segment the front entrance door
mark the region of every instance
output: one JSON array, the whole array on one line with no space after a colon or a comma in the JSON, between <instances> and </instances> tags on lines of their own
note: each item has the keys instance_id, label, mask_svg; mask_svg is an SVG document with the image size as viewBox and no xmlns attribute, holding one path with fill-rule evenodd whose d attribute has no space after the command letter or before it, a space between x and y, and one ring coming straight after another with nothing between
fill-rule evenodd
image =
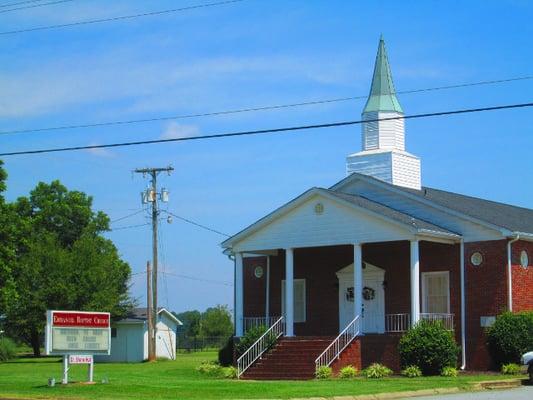
<instances>
[{"instance_id":1,"label":"front entrance door","mask_svg":"<svg viewBox=\"0 0 533 400\"><path fill-rule=\"evenodd\" d=\"M384 270L368 263L364 263L363 276L363 308L360 313L362 325L362 331L365 333L383 333L385 329L385 308L384 289L383 291ZM341 331L353 320L354 310L353 264L350 265L337 272L339 283L339 330Z\"/></svg>"}]
</instances>

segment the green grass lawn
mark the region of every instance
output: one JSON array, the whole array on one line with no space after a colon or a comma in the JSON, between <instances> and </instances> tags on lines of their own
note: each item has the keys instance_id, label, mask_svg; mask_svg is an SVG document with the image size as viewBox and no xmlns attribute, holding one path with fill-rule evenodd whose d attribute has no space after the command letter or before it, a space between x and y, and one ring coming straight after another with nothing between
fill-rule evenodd
<instances>
[{"instance_id":1,"label":"green grass lawn","mask_svg":"<svg viewBox=\"0 0 533 400\"><path fill-rule=\"evenodd\" d=\"M62 368L58 358L21 358L5 363L0 363L0 397L49 398L132 399L266 399L285 399L295 397L326 397L436 388L446 388L457 387L465 389L473 382L500 378L493 375L468 375L454 378L431 377L410 379L401 377L373 380L358 378L353 380L307 381L248 381L226 380L206 377L195 370L202 360L215 360L216 352L202 352L189 354L178 354L177 361L162 361L154 363L126 364L95 364L95 381L100 382L106 377L109 383L89 385L77 383L47 387L48 377L55 377L57 382L61 381ZM76 382L86 381L87 366L72 366L70 373L70 380Z\"/></svg>"}]
</instances>

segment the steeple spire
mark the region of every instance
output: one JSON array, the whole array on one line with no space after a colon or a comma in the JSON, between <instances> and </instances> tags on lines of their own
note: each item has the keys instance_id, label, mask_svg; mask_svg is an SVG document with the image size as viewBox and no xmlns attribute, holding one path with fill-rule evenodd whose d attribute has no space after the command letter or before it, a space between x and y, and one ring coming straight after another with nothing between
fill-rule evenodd
<instances>
[{"instance_id":1,"label":"steeple spire","mask_svg":"<svg viewBox=\"0 0 533 400\"><path fill-rule=\"evenodd\" d=\"M369 97L362 113L383 111L404 113L398 99L397 99L387 55L383 36L381 34L375 64L373 76Z\"/></svg>"}]
</instances>

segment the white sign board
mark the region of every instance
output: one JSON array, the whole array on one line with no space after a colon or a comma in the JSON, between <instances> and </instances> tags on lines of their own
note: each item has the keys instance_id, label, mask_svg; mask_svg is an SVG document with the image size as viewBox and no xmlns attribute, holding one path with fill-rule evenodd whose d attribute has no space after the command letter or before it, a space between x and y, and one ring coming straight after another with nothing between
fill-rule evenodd
<instances>
[{"instance_id":1,"label":"white sign board","mask_svg":"<svg viewBox=\"0 0 533 400\"><path fill-rule=\"evenodd\" d=\"M57 311L51 310L47 312L47 322L45 334L45 350L47 355L55 355L76 354L80 355L93 354L110 354L110 314L98 312L64 311Z\"/></svg>"},{"instance_id":2,"label":"white sign board","mask_svg":"<svg viewBox=\"0 0 533 400\"><path fill-rule=\"evenodd\" d=\"M69 364L92 364L93 362L93 356L91 355L70 355L69 358Z\"/></svg>"}]
</instances>

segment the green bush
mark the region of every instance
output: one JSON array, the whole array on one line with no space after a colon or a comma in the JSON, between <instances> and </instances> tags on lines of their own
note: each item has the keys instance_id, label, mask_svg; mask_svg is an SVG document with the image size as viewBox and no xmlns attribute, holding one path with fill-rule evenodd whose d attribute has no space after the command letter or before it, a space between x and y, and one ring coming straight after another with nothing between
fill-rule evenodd
<instances>
[{"instance_id":1,"label":"green bush","mask_svg":"<svg viewBox=\"0 0 533 400\"><path fill-rule=\"evenodd\" d=\"M4 338L0 338L0 362L6 361L15 358L16 354L16 349L17 349L16 345L14 341L6 337L2 337Z\"/></svg>"},{"instance_id":2,"label":"green bush","mask_svg":"<svg viewBox=\"0 0 533 400\"><path fill-rule=\"evenodd\" d=\"M340 369L339 373L339 377L342 379L348 379L356 377L358 373L357 369L353 366L349 365Z\"/></svg>"},{"instance_id":3,"label":"green bush","mask_svg":"<svg viewBox=\"0 0 533 400\"><path fill-rule=\"evenodd\" d=\"M330 379L332 375L332 368L327 366L322 366L318 368L315 373L316 379Z\"/></svg>"},{"instance_id":4,"label":"green bush","mask_svg":"<svg viewBox=\"0 0 533 400\"><path fill-rule=\"evenodd\" d=\"M237 376L237 369L231 366L229 367L224 367L219 364L215 361L204 361L195 369L202 374L212 377L218 378L231 379L235 379Z\"/></svg>"},{"instance_id":5,"label":"green bush","mask_svg":"<svg viewBox=\"0 0 533 400\"><path fill-rule=\"evenodd\" d=\"M250 347L267 331L267 327L263 325L259 325L248 330L245 334L236 345L237 358L238 357L243 354ZM273 334L267 338L267 349L273 346L276 340L275 335Z\"/></svg>"},{"instance_id":6,"label":"green bush","mask_svg":"<svg viewBox=\"0 0 533 400\"><path fill-rule=\"evenodd\" d=\"M452 367L444 367L441 372L441 376L446 377L456 377L458 376L458 372L456 368Z\"/></svg>"},{"instance_id":7,"label":"green bush","mask_svg":"<svg viewBox=\"0 0 533 400\"><path fill-rule=\"evenodd\" d=\"M360 373L367 378L378 379L386 377L392 374L394 372L391 370L384 365L377 363L375 363L364 369Z\"/></svg>"},{"instance_id":8,"label":"green bush","mask_svg":"<svg viewBox=\"0 0 533 400\"><path fill-rule=\"evenodd\" d=\"M460 350L456 343L452 333L444 328L440 322L435 322L422 320L413 328L408 331L400 340L398 348L402 367L414 365L418 366L424 375L438 375L444 367L454 367L457 362L457 357Z\"/></svg>"},{"instance_id":9,"label":"green bush","mask_svg":"<svg viewBox=\"0 0 533 400\"><path fill-rule=\"evenodd\" d=\"M415 365L410 365L412 366L407 366L406 368L402 370L402 375L403 375L409 378L421 377L422 376L422 372L419 367Z\"/></svg>"},{"instance_id":10,"label":"green bush","mask_svg":"<svg viewBox=\"0 0 533 400\"><path fill-rule=\"evenodd\" d=\"M233 337L230 337L224 346L218 352L218 360L219 364L225 367L227 367L233 365L234 347L234 341Z\"/></svg>"},{"instance_id":11,"label":"green bush","mask_svg":"<svg viewBox=\"0 0 533 400\"><path fill-rule=\"evenodd\" d=\"M522 354L533 349L533 311L516 313L506 312L498 316L492 327L488 328L487 333L489 351L496 365L499 366L510 363L519 363Z\"/></svg>"},{"instance_id":12,"label":"green bush","mask_svg":"<svg viewBox=\"0 0 533 400\"><path fill-rule=\"evenodd\" d=\"M504 364L501 369L502 374L509 375L518 375L522 373L521 366L517 364L513 363L508 363L510 364Z\"/></svg>"}]
</instances>

